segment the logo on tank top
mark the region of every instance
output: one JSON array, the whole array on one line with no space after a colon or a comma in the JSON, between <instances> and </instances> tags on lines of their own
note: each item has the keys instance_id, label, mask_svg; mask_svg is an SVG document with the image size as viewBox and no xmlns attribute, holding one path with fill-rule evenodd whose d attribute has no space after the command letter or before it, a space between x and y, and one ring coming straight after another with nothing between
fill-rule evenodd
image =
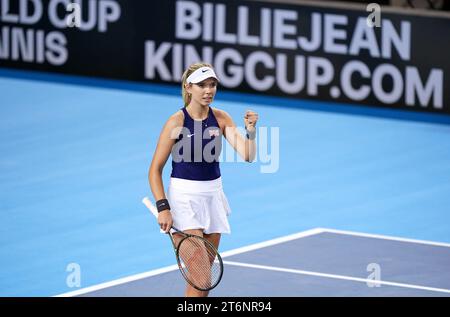
<instances>
[{"instance_id":1,"label":"logo on tank top","mask_svg":"<svg viewBox=\"0 0 450 317\"><path fill-rule=\"evenodd\" d=\"M210 137L215 136L215 137L219 137L220 136L220 132L219 129L210 129L209 131L208 129L209 135Z\"/></svg>"}]
</instances>

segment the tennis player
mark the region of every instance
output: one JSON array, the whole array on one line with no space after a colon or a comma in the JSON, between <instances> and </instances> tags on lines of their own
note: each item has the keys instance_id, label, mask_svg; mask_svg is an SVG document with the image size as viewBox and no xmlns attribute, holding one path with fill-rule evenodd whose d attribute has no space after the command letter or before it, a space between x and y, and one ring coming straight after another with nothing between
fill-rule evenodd
<instances>
[{"instance_id":1,"label":"tennis player","mask_svg":"<svg viewBox=\"0 0 450 317\"><path fill-rule=\"evenodd\" d=\"M172 224L177 228L187 233L203 236L218 249L222 233L230 233L230 226L227 218L231 211L226 197L223 191L219 160L223 135L233 148L245 161L250 162L254 160L256 152L255 138L258 116L256 112L247 110L243 117L246 130L246 136L242 136L228 113L222 110L210 106L214 99L219 81L212 66L206 63L196 63L187 68L182 77L182 94L184 106L169 118L162 129L149 171L149 181L158 211L158 222L162 230L168 232ZM166 196L162 179L162 171L170 154L172 154L172 172ZM200 291L187 284L185 296L206 297L208 292Z\"/></svg>"}]
</instances>

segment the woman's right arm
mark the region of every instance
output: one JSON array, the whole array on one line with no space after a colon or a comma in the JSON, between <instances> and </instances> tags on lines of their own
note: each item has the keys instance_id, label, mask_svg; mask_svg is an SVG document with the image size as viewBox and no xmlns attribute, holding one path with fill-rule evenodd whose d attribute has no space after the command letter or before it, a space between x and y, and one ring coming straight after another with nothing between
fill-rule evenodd
<instances>
[{"instance_id":1,"label":"woman's right arm","mask_svg":"<svg viewBox=\"0 0 450 317\"><path fill-rule=\"evenodd\" d=\"M152 193L155 201L166 198L162 177L162 172L180 130L183 124L182 119L180 123L180 114L176 113L168 119L161 132L153 157L149 170L148 178ZM169 209L168 209L158 213L158 222L162 230L163 230L167 233L172 225L172 217Z\"/></svg>"}]
</instances>

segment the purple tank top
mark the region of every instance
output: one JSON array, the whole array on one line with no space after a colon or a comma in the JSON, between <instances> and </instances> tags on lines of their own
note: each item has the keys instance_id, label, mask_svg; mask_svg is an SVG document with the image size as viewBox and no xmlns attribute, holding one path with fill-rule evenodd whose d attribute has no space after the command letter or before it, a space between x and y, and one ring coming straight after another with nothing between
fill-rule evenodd
<instances>
[{"instance_id":1,"label":"purple tank top","mask_svg":"<svg viewBox=\"0 0 450 317\"><path fill-rule=\"evenodd\" d=\"M192 180L213 180L220 177L219 157L221 152L222 140L222 134L217 120L214 115L212 108L209 107L207 119L203 120L195 120L191 118L185 107L181 109L184 114L184 122L183 127L172 149L172 170L171 177Z\"/></svg>"}]
</instances>

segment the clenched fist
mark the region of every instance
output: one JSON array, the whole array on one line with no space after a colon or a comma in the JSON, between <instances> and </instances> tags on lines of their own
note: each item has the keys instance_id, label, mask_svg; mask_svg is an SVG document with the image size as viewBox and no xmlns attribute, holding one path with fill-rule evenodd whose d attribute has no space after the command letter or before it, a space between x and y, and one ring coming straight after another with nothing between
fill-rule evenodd
<instances>
[{"instance_id":1,"label":"clenched fist","mask_svg":"<svg viewBox=\"0 0 450 317\"><path fill-rule=\"evenodd\" d=\"M255 112L251 110L247 110L244 116L244 122L246 129L247 130L251 132L255 131L256 128L255 127L258 120L258 114Z\"/></svg>"}]
</instances>

